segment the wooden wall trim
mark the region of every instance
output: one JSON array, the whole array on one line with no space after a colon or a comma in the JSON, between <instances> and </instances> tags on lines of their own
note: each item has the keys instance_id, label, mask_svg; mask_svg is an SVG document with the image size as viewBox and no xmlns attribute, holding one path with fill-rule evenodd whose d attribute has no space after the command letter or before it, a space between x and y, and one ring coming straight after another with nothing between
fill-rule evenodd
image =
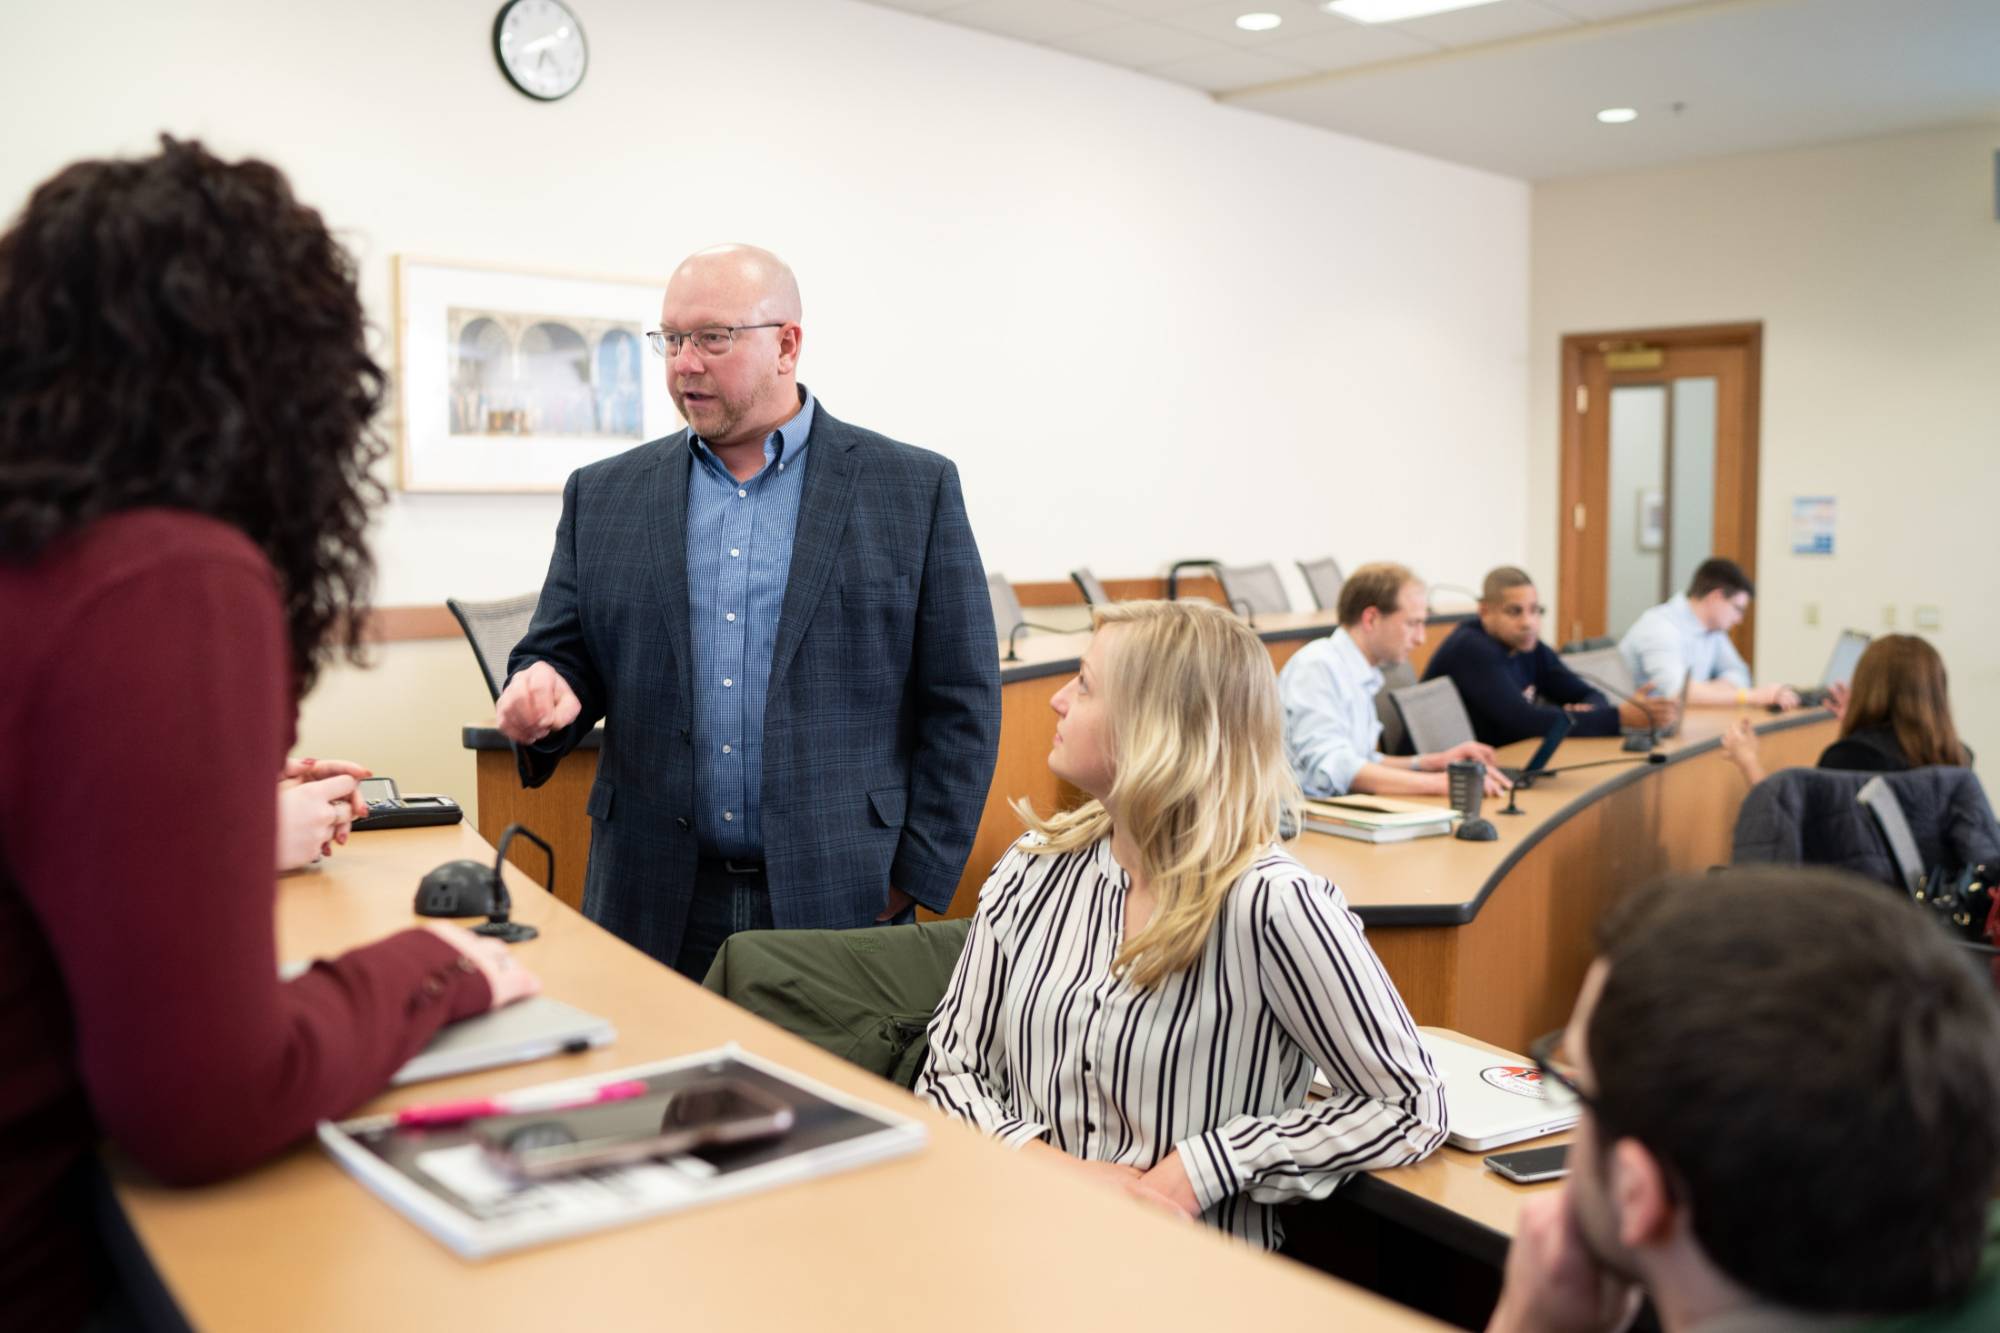
<instances>
[{"instance_id":1,"label":"wooden wall trim","mask_svg":"<svg viewBox=\"0 0 2000 1333\"><path fill-rule=\"evenodd\" d=\"M1083 606L1083 597L1072 579L1059 581L1016 583L1012 585L1022 607ZM1157 599L1166 597L1166 581L1164 577L1103 579L1106 591L1115 600ZM1219 582L1210 573L1191 572L1177 580L1177 594L1184 599L1205 599L1221 604L1227 604Z\"/></svg>"},{"instance_id":2,"label":"wooden wall trim","mask_svg":"<svg viewBox=\"0 0 2000 1333\"><path fill-rule=\"evenodd\" d=\"M370 613L364 635L365 640L372 643L451 639L462 638L461 628L449 609L442 604L381 607L374 608Z\"/></svg>"}]
</instances>

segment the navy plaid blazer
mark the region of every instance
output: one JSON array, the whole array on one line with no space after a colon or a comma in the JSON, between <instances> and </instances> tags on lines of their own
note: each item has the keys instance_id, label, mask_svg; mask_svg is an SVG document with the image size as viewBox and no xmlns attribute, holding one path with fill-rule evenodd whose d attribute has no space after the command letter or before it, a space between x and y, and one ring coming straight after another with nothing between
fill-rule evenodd
<instances>
[{"instance_id":1,"label":"navy plaid blazer","mask_svg":"<svg viewBox=\"0 0 2000 1333\"><path fill-rule=\"evenodd\" d=\"M1000 713L998 652L990 599L954 465L943 457L837 421L820 403L814 423L791 564L777 629L763 737L762 802L765 862L775 924L782 928L845 928L873 923L892 884L934 911L948 908L970 850L997 760ZM587 804L593 830L583 909L592 919L671 966L679 953L697 862L685 531L690 455L686 430L580 469L568 478L552 558L532 624L509 658L509 674L545 660L567 679L583 706L574 724L516 752L524 786L538 786L601 718L606 722L598 770Z\"/></svg>"}]
</instances>

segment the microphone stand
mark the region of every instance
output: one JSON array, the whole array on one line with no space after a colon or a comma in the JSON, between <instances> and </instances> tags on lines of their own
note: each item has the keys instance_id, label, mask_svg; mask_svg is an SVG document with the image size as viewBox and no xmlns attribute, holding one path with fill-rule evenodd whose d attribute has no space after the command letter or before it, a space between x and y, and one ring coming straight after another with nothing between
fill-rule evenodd
<instances>
[{"instance_id":1,"label":"microphone stand","mask_svg":"<svg viewBox=\"0 0 2000 1333\"><path fill-rule=\"evenodd\" d=\"M1658 726L1651 712L1639 698L1625 693L1604 680L1585 673L1574 672L1579 678L1624 701L1633 704L1647 720L1647 731L1642 735L1635 731L1624 735L1621 748L1628 753L1646 754L1652 752L1658 743Z\"/></svg>"},{"instance_id":2,"label":"microphone stand","mask_svg":"<svg viewBox=\"0 0 2000 1333\"><path fill-rule=\"evenodd\" d=\"M472 929L474 934L500 939L504 943L512 944L534 939L540 933L536 927L511 921L511 898L501 875L509 843L518 833L542 849L547 859L549 892L553 892L555 883L553 851L549 844L520 824L510 824L499 841L491 883L492 891L488 921Z\"/></svg>"},{"instance_id":3,"label":"microphone stand","mask_svg":"<svg viewBox=\"0 0 2000 1333\"><path fill-rule=\"evenodd\" d=\"M1019 632L1025 628L1050 633L1062 633L1069 632L1056 627L1022 621L1016 623L1009 632L1006 656L1002 660L1006 662L1016 662L1020 660L1016 648Z\"/></svg>"}]
</instances>

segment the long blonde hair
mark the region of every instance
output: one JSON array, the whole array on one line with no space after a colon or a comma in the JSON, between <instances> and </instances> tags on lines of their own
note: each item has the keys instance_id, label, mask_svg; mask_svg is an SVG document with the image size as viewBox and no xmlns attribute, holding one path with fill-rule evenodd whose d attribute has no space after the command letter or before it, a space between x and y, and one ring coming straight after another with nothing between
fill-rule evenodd
<instances>
[{"instance_id":1,"label":"long blonde hair","mask_svg":"<svg viewBox=\"0 0 2000 1333\"><path fill-rule=\"evenodd\" d=\"M1273 663L1263 643L1234 615L1200 602L1135 601L1093 607L1093 629L1119 626L1120 634L1106 641L1102 690L1109 711L1115 772L1109 799L1138 853L1140 873L1156 894L1157 905L1149 923L1122 947L1112 966L1146 989L1197 963L1232 885L1278 836L1282 810L1296 810L1301 797L1283 748L1282 712ZM1034 854L1057 855L1083 847L1112 834L1113 818L1101 801L1043 818L1022 798L1013 808L1044 841L1027 848Z\"/></svg>"}]
</instances>

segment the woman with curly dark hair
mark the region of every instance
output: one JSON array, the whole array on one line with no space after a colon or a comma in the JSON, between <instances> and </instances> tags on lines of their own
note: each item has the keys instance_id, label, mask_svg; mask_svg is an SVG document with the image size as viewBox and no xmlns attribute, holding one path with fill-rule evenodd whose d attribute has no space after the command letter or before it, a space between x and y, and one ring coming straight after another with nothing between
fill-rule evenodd
<instances>
[{"instance_id":1,"label":"woman with curly dark hair","mask_svg":"<svg viewBox=\"0 0 2000 1333\"><path fill-rule=\"evenodd\" d=\"M537 984L496 945L453 927L406 931L279 983L273 926L276 787L301 697L332 653L355 655L373 569L363 541L379 446L369 425L382 396L348 257L273 166L219 161L199 145L166 139L151 158L76 163L41 185L0 243L0 755L0 1270L0 1328L75 1327L105 1291L79 1202L102 1137L168 1182L202 1182L245 1169L370 1095L443 1024L533 992Z\"/></svg>"}]
</instances>

